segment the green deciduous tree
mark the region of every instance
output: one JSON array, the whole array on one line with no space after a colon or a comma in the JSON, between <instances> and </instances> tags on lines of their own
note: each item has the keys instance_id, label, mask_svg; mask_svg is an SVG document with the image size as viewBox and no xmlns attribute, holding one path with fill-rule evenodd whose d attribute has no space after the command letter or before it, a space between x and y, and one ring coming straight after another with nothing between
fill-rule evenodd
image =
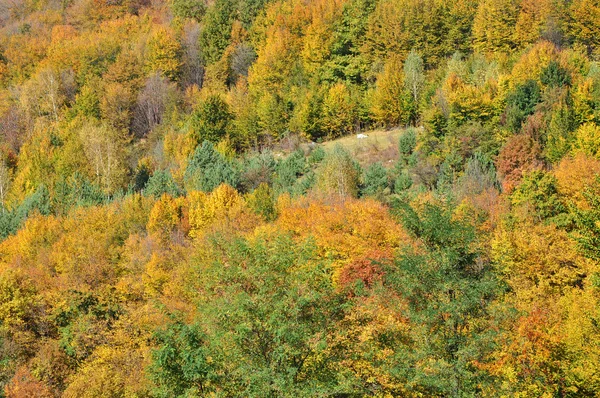
<instances>
[{"instance_id":1,"label":"green deciduous tree","mask_svg":"<svg viewBox=\"0 0 600 398\"><path fill-rule=\"evenodd\" d=\"M405 378L406 385L416 394L457 397L476 396L482 392L486 385L486 374L477 367L482 362L491 348L493 330L490 326L490 305L497 295L498 283L491 268L476 247L476 236L474 227L453 216L451 206L435 204L425 204L422 211L418 212L407 204L397 203L395 210L403 224L423 246L418 250L407 246L396 260L395 267L391 268L387 283L408 300L405 314L411 323L412 338L406 352L399 352L397 374Z\"/></svg>"},{"instance_id":2,"label":"green deciduous tree","mask_svg":"<svg viewBox=\"0 0 600 398\"><path fill-rule=\"evenodd\" d=\"M153 361L149 369L150 378L155 383L154 396L159 397L178 397L197 396L209 393L211 378L215 377L214 365L208 357L204 331L197 325L187 325L179 320L163 330L158 330L155 334L155 339L158 346L152 353Z\"/></svg>"},{"instance_id":3,"label":"green deciduous tree","mask_svg":"<svg viewBox=\"0 0 600 398\"><path fill-rule=\"evenodd\" d=\"M242 240L227 241L220 239L216 242L222 254L217 261L204 261L199 266L199 284L207 294L199 303L200 322L206 327L212 360L222 367L219 386L226 395L253 397L311 397L343 392L344 371L337 368L335 349L328 344L328 337L335 329L347 306L345 297L333 287L329 266L315 256L315 247L308 243L295 244L289 237L276 235L266 240L260 237L254 242Z\"/></svg>"}]
</instances>

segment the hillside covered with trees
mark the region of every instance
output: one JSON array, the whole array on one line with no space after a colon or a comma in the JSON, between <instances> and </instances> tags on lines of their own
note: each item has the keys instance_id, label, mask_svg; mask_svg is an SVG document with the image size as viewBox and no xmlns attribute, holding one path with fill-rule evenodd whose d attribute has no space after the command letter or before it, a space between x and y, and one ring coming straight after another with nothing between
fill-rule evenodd
<instances>
[{"instance_id":1,"label":"hillside covered with trees","mask_svg":"<svg viewBox=\"0 0 600 398\"><path fill-rule=\"evenodd\" d=\"M600 389L600 0L0 0L0 396L9 398L96 397L156 398L187 397L415 397L599 397ZM365 139L360 157L355 146L331 145L329 141L375 130L400 132L389 148L378 148Z\"/></svg>"}]
</instances>

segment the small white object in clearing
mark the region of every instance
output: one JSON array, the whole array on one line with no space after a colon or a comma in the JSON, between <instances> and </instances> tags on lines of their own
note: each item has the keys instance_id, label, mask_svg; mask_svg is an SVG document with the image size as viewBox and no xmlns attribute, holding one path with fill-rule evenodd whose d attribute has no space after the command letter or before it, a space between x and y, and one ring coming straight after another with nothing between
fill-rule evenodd
<instances>
[{"instance_id":1,"label":"small white object in clearing","mask_svg":"<svg viewBox=\"0 0 600 398\"><path fill-rule=\"evenodd\" d=\"M358 134L357 137L357 139L363 139L368 138L368 135L364 134L360 133L362 134Z\"/></svg>"}]
</instances>

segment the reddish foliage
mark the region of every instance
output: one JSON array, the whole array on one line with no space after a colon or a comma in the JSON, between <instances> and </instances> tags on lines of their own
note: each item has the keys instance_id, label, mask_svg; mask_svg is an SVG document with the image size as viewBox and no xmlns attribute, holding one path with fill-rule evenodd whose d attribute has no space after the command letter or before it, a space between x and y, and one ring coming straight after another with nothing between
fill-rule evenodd
<instances>
[{"instance_id":1,"label":"reddish foliage","mask_svg":"<svg viewBox=\"0 0 600 398\"><path fill-rule=\"evenodd\" d=\"M538 142L533 139L528 135L520 134L512 137L508 140L502 149L496 161L497 169L503 180L503 187L506 192L511 192L518 184L525 172L542 167L541 152Z\"/></svg>"},{"instance_id":2,"label":"reddish foliage","mask_svg":"<svg viewBox=\"0 0 600 398\"><path fill-rule=\"evenodd\" d=\"M9 383L5 388L5 393L8 398L51 398L53 395L45 384L36 379L27 368L21 366L17 371Z\"/></svg>"},{"instance_id":3,"label":"reddish foliage","mask_svg":"<svg viewBox=\"0 0 600 398\"><path fill-rule=\"evenodd\" d=\"M340 271L339 278L339 284L343 287L351 285L357 281L361 280L366 287L370 287L382 280L384 273L380 264L391 261L392 256L390 251L378 250L376 249L360 257L344 266Z\"/></svg>"}]
</instances>

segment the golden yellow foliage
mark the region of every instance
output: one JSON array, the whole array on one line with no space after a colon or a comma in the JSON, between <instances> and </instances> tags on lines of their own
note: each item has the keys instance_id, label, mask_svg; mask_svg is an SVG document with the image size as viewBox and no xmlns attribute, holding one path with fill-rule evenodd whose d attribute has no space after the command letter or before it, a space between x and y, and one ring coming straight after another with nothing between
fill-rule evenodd
<instances>
[{"instance_id":1,"label":"golden yellow foliage","mask_svg":"<svg viewBox=\"0 0 600 398\"><path fill-rule=\"evenodd\" d=\"M189 203L190 237L200 238L209 231L222 230L243 232L248 231L258 224L258 217L247 206L242 196L233 188L226 184L222 184L209 194L195 191L189 193L188 197Z\"/></svg>"},{"instance_id":2,"label":"golden yellow foliage","mask_svg":"<svg viewBox=\"0 0 600 398\"><path fill-rule=\"evenodd\" d=\"M600 160L588 156L582 153L578 153L573 157L566 157L559 163L553 171L555 178L556 176L558 193L568 201L572 201L579 207L587 207L587 201L583 195L586 186L592 184L595 180L596 176L600 174Z\"/></svg>"},{"instance_id":3,"label":"golden yellow foliage","mask_svg":"<svg viewBox=\"0 0 600 398\"><path fill-rule=\"evenodd\" d=\"M321 256L335 261L334 267L339 270L342 266L377 249L391 252L401 244L410 240L404 231L391 217L387 210L381 203L370 199L357 201L349 199L339 203L329 203L322 201L303 199L298 199L287 203L285 199L279 202L279 216L275 223L282 230L292 232L298 239L303 240L309 237L314 238Z\"/></svg>"},{"instance_id":4,"label":"golden yellow foliage","mask_svg":"<svg viewBox=\"0 0 600 398\"><path fill-rule=\"evenodd\" d=\"M600 128L594 122L588 122L579 127L575 134L575 140L573 144L573 153L581 153L590 157L594 157L598 158L600 155Z\"/></svg>"},{"instance_id":5,"label":"golden yellow foliage","mask_svg":"<svg viewBox=\"0 0 600 398\"><path fill-rule=\"evenodd\" d=\"M513 87L530 79L534 79L539 81L542 70L547 67L552 60L557 60L558 56L558 50L554 44L546 41L541 41L533 46L530 50L523 54L514 66L511 73L511 80L510 82Z\"/></svg>"}]
</instances>

